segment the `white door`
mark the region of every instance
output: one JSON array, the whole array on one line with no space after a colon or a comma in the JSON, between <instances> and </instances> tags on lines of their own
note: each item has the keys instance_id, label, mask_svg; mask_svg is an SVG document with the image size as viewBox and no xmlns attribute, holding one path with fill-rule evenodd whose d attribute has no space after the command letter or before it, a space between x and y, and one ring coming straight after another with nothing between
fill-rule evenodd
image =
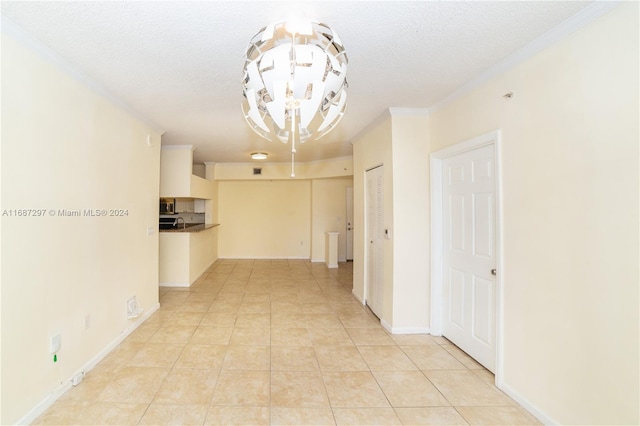
<instances>
[{"instance_id":1,"label":"white door","mask_svg":"<svg viewBox=\"0 0 640 426\"><path fill-rule=\"evenodd\" d=\"M366 303L376 316L381 319L383 302L383 231L384 227L383 218L383 166L379 166L366 172L366 198L365 211L366 229L365 233L367 246L366 251L366 284L367 292Z\"/></svg>"},{"instance_id":2,"label":"white door","mask_svg":"<svg viewBox=\"0 0 640 426\"><path fill-rule=\"evenodd\" d=\"M347 187L346 190L346 255L346 260L349 261L353 260L353 214L353 187Z\"/></svg>"},{"instance_id":3,"label":"white door","mask_svg":"<svg viewBox=\"0 0 640 426\"><path fill-rule=\"evenodd\" d=\"M443 334L450 340L491 371L495 371L496 345L496 282L495 275L496 261L495 168L494 144L446 158L442 160L443 213Z\"/></svg>"}]
</instances>

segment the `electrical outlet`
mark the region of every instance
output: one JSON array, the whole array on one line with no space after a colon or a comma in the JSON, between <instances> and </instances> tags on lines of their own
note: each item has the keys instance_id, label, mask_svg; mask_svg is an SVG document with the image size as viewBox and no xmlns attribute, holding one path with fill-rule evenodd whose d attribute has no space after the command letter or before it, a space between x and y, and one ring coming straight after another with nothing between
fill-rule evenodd
<instances>
[{"instance_id":1,"label":"electrical outlet","mask_svg":"<svg viewBox=\"0 0 640 426\"><path fill-rule=\"evenodd\" d=\"M137 298L138 297L134 296L130 298L129 298L126 303L127 307L127 318L129 319L133 319L138 317L143 311L143 309L138 306Z\"/></svg>"}]
</instances>

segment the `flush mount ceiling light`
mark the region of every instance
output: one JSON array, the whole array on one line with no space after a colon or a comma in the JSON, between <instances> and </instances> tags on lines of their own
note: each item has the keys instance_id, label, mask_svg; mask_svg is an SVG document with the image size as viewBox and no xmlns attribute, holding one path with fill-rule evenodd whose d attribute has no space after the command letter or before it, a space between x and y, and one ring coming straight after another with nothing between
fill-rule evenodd
<instances>
[{"instance_id":1,"label":"flush mount ceiling light","mask_svg":"<svg viewBox=\"0 0 640 426\"><path fill-rule=\"evenodd\" d=\"M255 153L251 153L251 158L255 160L263 160L267 158L267 154L266 153L258 152L253 152Z\"/></svg>"},{"instance_id":2,"label":"flush mount ceiling light","mask_svg":"<svg viewBox=\"0 0 640 426\"><path fill-rule=\"evenodd\" d=\"M245 55L242 110L245 118L252 129L259 135L268 140L279 140L285 143L291 142L291 177L295 177L294 164L296 149L296 138L300 143L320 138L334 128L342 117L346 108L346 75L348 59L341 41L335 32L325 24L313 22L292 22L282 21L270 24L261 30L251 39Z\"/></svg>"}]
</instances>

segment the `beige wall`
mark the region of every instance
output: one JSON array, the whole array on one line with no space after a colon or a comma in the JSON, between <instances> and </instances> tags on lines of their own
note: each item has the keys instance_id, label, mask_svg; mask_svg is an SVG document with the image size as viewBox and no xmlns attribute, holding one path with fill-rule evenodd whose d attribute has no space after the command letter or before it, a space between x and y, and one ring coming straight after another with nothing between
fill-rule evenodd
<instances>
[{"instance_id":1,"label":"beige wall","mask_svg":"<svg viewBox=\"0 0 640 426\"><path fill-rule=\"evenodd\" d=\"M221 224L219 232L219 257L224 258L301 258L321 262L325 260L325 231L339 231L339 259L344 260L346 256L345 234L346 230L346 187L353 186L353 158L338 158L329 160L300 163L296 163L296 178L290 178L290 163L218 163L209 167L217 185L218 197L214 207L217 215L215 222ZM252 175L253 167L262 167L262 175Z\"/></svg>"},{"instance_id":2,"label":"beige wall","mask_svg":"<svg viewBox=\"0 0 640 426\"><path fill-rule=\"evenodd\" d=\"M312 233L312 241L311 260L315 262L321 262L325 261L325 232L339 232L338 241L338 261L343 263L346 259L346 188L353 186L353 177L348 178L317 179L311 180L312 203L311 201L312 215L311 219Z\"/></svg>"},{"instance_id":3,"label":"beige wall","mask_svg":"<svg viewBox=\"0 0 640 426\"><path fill-rule=\"evenodd\" d=\"M218 256L217 239L218 241L218 227L214 227L200 232L193 233L189 233L189 249L190 253L189 274L189 283L192 284L217 260Z\"/></svg>"},{"instance_id":4,"label":"beige wall","mask_svg":"<svg viewBox=\"0 0 640 426\"><path fill-rule=\"evenodd\" d=\"M393 202L393 223L391 231L394 244L393 293L393 316L389 322L393 332L402 333L415 333L428 331L429 319L430 239L429 204L428 123L425 110L391 109L392 120Z\"/></svg>"},{"instance_id":5,"label":"beige wall","mask_svg":"<svg viewBox=\"0 0 640 426\"><path fill-rule=\"evenodd\" d=\"M548 422L563 424L639 424L639 297L638 250L639 67L638 3L625 3L574 34L431 115L430 149L436 150L496 129L502 129L504 292L504 387ZM501 96L510 91L516 95L508 101Z\"/></svg>"},{"instance_id":6,"label":"beige wall","mask_svg":"<svg viewBox=\"0 0 640 426\"><path fill-rule=\"evenodd\" d=\"M311 185L309 180L277 180L263 181L219 181L218 186L218 210L220 225L218 235L218 250L220 258L295 258L308 259L310 255L311 221Z\"/></svg>"},{"instance_id":7,"label":"beige wall","mask_svg":"<svg viewBox=\"0 0 640 426\"><path fill-rule=\"evenodd\" d=\"M415 109L392 108L354 141L354 196L356 200L354 212L354 294L361 300L366 300L366 236L365 201L366 171L379 165L384 165L384 227L390 231L392 238L384 240L383 247L384 256L382 324L394 333L425 333L429 328L429 237L428 122L425 110Z\"/></svg>"},{"instance_id":8,"label":"beige wall","mask_svg":"<svg viewBox=\"0 0 640 426\"><path fill-rule=\"evenodd\" d=\"M216 180L263 180L282 179L286 180L290 179L291 169L291 163L278 163L255 161L250 163L217 163L212 166L214 170L214 175ZM295 165L295 180L326 178L341 177L350 177L353 173L353 162L351 157L342 157L340 158L309 162L297 162ZM261 168L261 175L255 175L252 173L254 168ZM302 146L299 150L305 149Z\"/></svg>"},{"instance_id":9,"label":"beige wall","mask_svg":"<svg viewBox=\"0 0 640 426\"><path fill-rule=\"evenodd\" d=\"M384 167L383 182L384 195L383 202L383 219L385 227L391 227L393 220L393 174L392 151L392 126L391 117L386 113L353 141L354 182L354 255L353 278L353 294L362 302L366 301L365 287L366 271L367 266L366 262L365 203L365 179L367 170L381 165ZM393 309L393 281L394 259L393 255L394 239L384 240L383 247L384 258L383 271L383 293L382 320L388 323L392 321Z\"/></svg>"},{"instance_id":10,"label":"beige wall","mask_svg":"<svg viewBox=\"0 0 640 426\"><path fill-rule=\"evenodd\" d=\"M193 147L190 145L170 145L168 146L163 146L161 150L160 177L160 188L159 192L161 197L193 197L191 188L193 160Z\"/></svg>"},{"instance_id":11,"label":"beige wall","mask_svg":"<svg viewBox=\"0 0 640 426\"><path fill-rule=\"evenodd\" d=\"M159 232L159 286L170 286L187 287L191 284L190 277L190 260L191 262L190 242L189 233L163 232Z\"/></svg>"},{"instance_id":12,"label":"beige wall","mask_svg":"<svg viewBox=\"0 0 640 426\"><path fill-rule=\"evenodd\" d=\"M17 43L13 38L2 35L2 209L45 209L42 217L2 217L2 395L0 424L13 424L26 417L39 403L57 392L75 374L137 323L126 318L126 300L135 295L146 313L158 307L158 252L157 213L160 135ZM127 209L125 217L59 217L57 209ZM56 364L48 350L50 337L61 333L61 346ZM89 315L90 327L84 330L84 318ZM146 235L150 226L153 235ZM149 134L152 144L146 144Z\"/></svg>"}]
</instances>

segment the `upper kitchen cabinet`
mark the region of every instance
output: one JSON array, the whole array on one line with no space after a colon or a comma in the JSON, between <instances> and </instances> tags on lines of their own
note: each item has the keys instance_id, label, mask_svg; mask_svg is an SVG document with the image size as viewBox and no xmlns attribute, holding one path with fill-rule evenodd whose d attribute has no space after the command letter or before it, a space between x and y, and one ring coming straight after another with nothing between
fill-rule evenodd
<instances>
[{"instance_id":1,"label":"upper kitchen cabinet","mask_svg":"<svg viewBox=\"0 0 640 426\"><path fill-rule=\"evenodd\" d=\"M215 186L213 182L195 175L192 173L193 161L193 151L194 149L192 145L167 145L161 147L160 182L160 197L186 198L215 199Z\"/></svg>"}]
</instances>

